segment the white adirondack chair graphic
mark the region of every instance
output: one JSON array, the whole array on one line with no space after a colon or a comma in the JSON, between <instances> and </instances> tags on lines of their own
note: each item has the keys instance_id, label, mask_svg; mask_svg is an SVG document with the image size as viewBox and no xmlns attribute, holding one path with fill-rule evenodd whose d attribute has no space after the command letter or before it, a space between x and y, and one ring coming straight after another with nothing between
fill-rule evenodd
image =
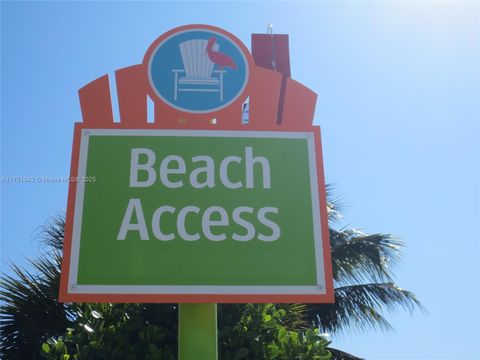
<instances>
[{"instance_id":1,"label":"white adirondack chair graphic","mask_svg":"<svg viewBox=\"0 0 480 360\"><path fill-rule=\"evenodd\" d=\"M215 64L210 60L206 52L208 40L197 39L188 40L179 44L180 51L184 69L173 69L174 77L174 100L178 100L178 92L218 92L220 101L223 101L223 75L226 70L213 70ZM213 47L213 51L218 51L219 45L216 43Z\"/></svg>"}]
</instances>

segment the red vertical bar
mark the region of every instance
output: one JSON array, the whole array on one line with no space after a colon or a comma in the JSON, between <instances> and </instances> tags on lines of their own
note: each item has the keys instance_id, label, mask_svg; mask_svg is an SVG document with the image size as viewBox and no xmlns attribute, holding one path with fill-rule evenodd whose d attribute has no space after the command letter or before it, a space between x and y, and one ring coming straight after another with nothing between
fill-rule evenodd
<instances>
[{"instance_id":1,"label":"red vertical bar","mask_svg":"<svg viewBox=\"0 0 480 360\"><path fill-rule=\"evenodd\" d=\"M147 123L147 85L145 69L143 65L136 65L124 68L123 68L115 72L121 127L133 127L137 126L142 127Z\"/></svg>"},{"instance_id":2,"label":"red vertical bar","mask_svg":"<svg viewBox=\"0 0 480 360\"><path fill-rule=\"evenodd\" d=\"M252 73L255 83L251 88L250 97L250 115L249 124L245 128L254 127L252 128L259 129L271 128L276 125L280 93L281 79L282 77L280 73L256 66Z\"/></svg>"},{"instance_id":3,"label":"red vertical bar","mask_svg":"<svg viewBox=\"0 0 480 360\"><path fill-rule=\"evenodd\" d=\"M256 65L262 67L279 72L288 77L291 76L290 68L289 49L289 39L287 34L252 34L252 55Z\"/></svg>"},{"instance_id":4,"label":"red vertical bar","mask_svg":"<svg viewBox=\"0 0 480 360\"><path fill-rule=\"evenodd\" d=\"M283 120L282 125L291 129L298 128L298 129L311 127L315 111L317 95L307 87L292 79L288 79L286 85Z\"/></svg>"},{"instance_id":5,"label":"red vertical bar","mask_svg":"<svg viewBox=\"0 0 480 360\"><path fill-rule=\"evenodd\" d=\"M276 112L276 119L275 123L279 125L283 122L284 112L284 105L287 80L291 75L290 69L289 50L289 42L288 35L281 34L277 35L271 34L252 34L252 55L257 66L263 67L278 72L282 74L278 106Z\"/></svg>"},{"instance_id":6,"label":"red vertical bar","mask_svg":"<svg viewBox=\"0 0 480 360\"><path fill-rule=\"evenodd\" d=\"M111 126L113 123L113 117L109 82L108 75L105 75L91 82L79 90L79 95L83 121L86 125L94 127Z\"/></svg>"}]
</instances>

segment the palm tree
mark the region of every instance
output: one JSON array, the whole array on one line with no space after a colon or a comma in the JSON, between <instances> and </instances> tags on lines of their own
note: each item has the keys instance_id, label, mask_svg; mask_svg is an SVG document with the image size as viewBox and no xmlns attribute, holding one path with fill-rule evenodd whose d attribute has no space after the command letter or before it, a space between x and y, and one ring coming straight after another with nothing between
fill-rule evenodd
<instances>
[{"instance_id":1,"label":"palm tree","mask_svg":"<svg viewBox=\"0 0 480 360\"><path fill-rule=\"evenodd\" d=\"M51 252L30 263L32 267L31 271L11 265L12 276L3 274L0 284L0 300L2 305L0 312L0 354L9 359L29 359L36 358L39 345L49 337L63 333L71 324L74 316L72 306L67 304L60 304L57 299L58 295L61 258L61 246L63 242L64 223L63 218L59 217L43 228L43 240Z\"/></svg>"},{"instance_id":2,"label":"palm tree","mask_svg":"<svg viewBox=\"0 0 480 360\"><path fill-rule=\"evenodd\" d=\"M309 318L317 323L323 331L335 333L340 330L356 327L362 330L370 326L384 330L392 330L391 326L382 314L382 310L392 311L401 308L412 311L417 307L423 310L422 306L413 293L401 288L394 283L389 265L397 261L402 243L390 235L382 234L367 235L355 230L348 230L340 231L330 230L332 249L332 261L335 289L335 303L309 305Z\"/></svg>"},{"instance_id":3,"label":"palm tree","mask_svg":"<svg viewBox=\"0 0 480 360\"><path fill-rule=\"evenodd\" d=\"M394 284L392 268L399 260L403 243L391 235L381 234L367 235L353 229L334 229L335 223L339 216L337 201L330 200L328 207L333 270L335 290L335 304L296 304L282 305L287 312L286 327L293 329L304 329L313 323L324 332L335 333L341 330L355 328L363 331L371 327L389 331L392 327L384 317L383 312L403 308L411 311L415 308L423 309L420 303L412 293L402 289ZM13 276L4 275L0 283L0 300L2 304L0 311L0 354L7 359L37 359L39 347L46 339L64 334L66 329L74 323L80 308L74 304L60 304L57 299L64 230L64 216L58 216L43 227L41 239L46 246L47 253L40 258L31 262L32 272L12 265ZM219 310L219 320L225 314L231 314L240 311L241 306L223 305ZM330 349L336 359L359 359L335 349ZM174 308L169 307L165 322L175 318ZM143 313L152 309L146 305L134 311Z\"/></svg>"},{"instance_id":4,"label":"palm tree","mask_svg":"<svg viewBox=\"0 0 480 360\"><path fill-rule=\"evenodd\" d=\"M389 234L377 234L367 235L356 229L334 229L335 223L340 219L338 200L332 199L330 187L327 187L329 224L329 231L331 247L332 266L334 281L335 304L314 304L308 305L308 320L313 322L321 328L323 332L335 333L341 330L376 328L382 330L391 330L392 326L382 314L386 311L390 312L402 308L412 312L415 308L424 309L413 293L401 288L394 283L393 267L399 262L404 242Z\"/></svg>"}]
</instances>

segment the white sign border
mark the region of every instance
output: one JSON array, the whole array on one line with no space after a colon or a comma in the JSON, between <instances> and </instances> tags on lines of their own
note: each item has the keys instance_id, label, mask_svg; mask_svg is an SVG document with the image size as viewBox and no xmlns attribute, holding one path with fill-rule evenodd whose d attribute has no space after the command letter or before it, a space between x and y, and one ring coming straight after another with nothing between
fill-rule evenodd
<instances>
[{"instance_id":1,"label":"white sign border","mask_svg":"<svg viewBox=\"0 0 480 360\"><path fill-rule=\"evenodd\" d=\"M272 286L243 286L207 285L203 286L193 285L77 285L83 209L83 203L85 188L85 182L77 182L73 221L72 242L67 293L72 294L125 294L178 295L188 294L203 295L211 294L224 295L326 295L325 267L323 253L323 238L321 228L321 220L317 175L317 168L314 136L313 132L263 131L195 130L136 129L82 129L79 154L78 171L77 178L86 178L86 171L90 136L118 136L201 137L265 138L307 139L309 161L310 183L311 187L314 242L316 261L317 284L310 286L276 285Z\"/></svg>"}]
</instances>

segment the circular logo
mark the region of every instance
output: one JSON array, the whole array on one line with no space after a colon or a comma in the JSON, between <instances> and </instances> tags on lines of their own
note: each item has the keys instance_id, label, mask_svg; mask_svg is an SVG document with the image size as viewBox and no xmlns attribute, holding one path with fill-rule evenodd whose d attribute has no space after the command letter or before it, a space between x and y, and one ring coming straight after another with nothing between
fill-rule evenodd
<instances>
[{"instance_id":1,"label":"circular logo","mask_svg":"<svg viewBox=\"0 0 480 360\"><path fill-rule=\"evenodd\" d=\"M239 97L247 85L249 73L248 61L242 50L234 40L221 32L210 29L198 27L175 32L158 43L153 49L148 60L148 76L151 88L158 97L173 108L190 113L208 113L225 108Z\"/></svg>"}]
</instances>

